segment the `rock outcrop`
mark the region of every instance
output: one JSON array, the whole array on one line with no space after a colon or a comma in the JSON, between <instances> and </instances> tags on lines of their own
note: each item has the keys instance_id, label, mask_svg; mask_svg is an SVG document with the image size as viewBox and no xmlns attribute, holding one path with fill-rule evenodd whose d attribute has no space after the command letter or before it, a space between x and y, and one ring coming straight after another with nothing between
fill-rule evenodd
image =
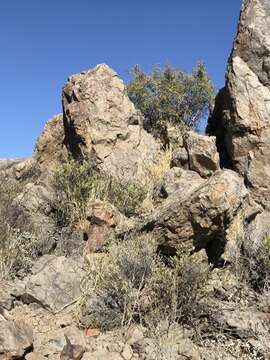
<instances>
[{"instance_id":1,"label":"rock outcrop","mask_svg":"<svg viewBox=\"0 0 270 360\"><path fill-rule=\"evenodd\" d=\"M161 206L157 208L143 226L143 230L152 230L162 234L161 238L164 242L161 246L168 252L172 251L182 242L191 241L196 250L206 248L209 256L214 262L217 261L224 250L226 239L226 231L230 223L243 203L247 193L243 180L239 175L230 170L219 170L206 181L199 183L197 177L189 178L189 183L186 190L181 189L172 193ZM192 191L188 191L188 186L191 186L192 180L194 184Z\"/></svg>"},{"instance_id":2,"label":"rock outcrop","mask_svg":"<svg viewBox=\"0 0 270 360\"><path fill-rule=\"evenodd\" d=\"M0 159L0 175L3 177L15 177L15 170L16 166L22 162L24 160L20 159Z\"/></svg>"},{"instance_id":3,"label":"rock outcrop","mask_svg":"<svg viewBox=\"0 0 270 360\"><path fill-rule=\"evenodd\" d=\"M142 122L142 116L129 99L126 92L124 84L118 77L116 73L106 65L102 64L95 67L95 68L70 77L63 90L63 99L64 121L66 140L66 144L69 150L75 158L79 158L88 159L94 162L98 169L111 175L120 177L131 178L142 176L145 164L154 160L158 150L158 145L152 136L143 129Z\"/></svg>"},{"instance_id":4,"label":"rock outcrop","mask_svg":"<svg viewBox=\"0 0 270 360\"><path fill-rule=\"evenodd\" d=\"M244 0L237 35L229 61L225 88L219 93L214 111L208 125L208 133L217 136L217 144L221 157L222 166L232 168L244 177L245 182L251 193L253 199L264 207L269 207L270 203L270 77L270 2L266 0Z\"/></svg>"},{"instance_id":5,"label":"rock outcrop","mask_svg":"<svg viewBox=\"0 0 270 360\"><path fill-rule=\"evenodd\" d=\"M48 170L56 166L61 162L65 160L67 156L67 150L65 146L65 136L63 120L63 116L64 115L60 114L55 116L47 122L43 131L43 132L37 141L34 156L34 158L40 168L43 175L48 175Z\"/></svg>"},{"instance_id":6,"label":"rock outcrop","mask_svg":"<svg viewBox=\"0 0 270 360\"><path fill-rule=\"evenodd\" d=\"M172 166L179 167L193 171L197 172L201 177L206 178L210 177L214 172L220 169L220 160L216 145L216 138L199 134L192 130L190 130L181 135L179 133L177 137L178 143L172 142L173 153L172 156Z\"/></svg>"},{"instance_id":7,"label":"rock outcrop","mask_svg":"<svg viewBox=\"0 0 270 360\"><path fill-rule=\"evenodd\" d=\"M129 99L123 83L112 69L103 64L69 78L63 89L63 113L50 119L37 142L33 157L28 159L0 159L0 181L10 179L21 186L10 204L11 213L6 226L34 233L44 239L34 258L30 273L19 277L18 271L9 282L0 282L0 359L52 360L109 359L116 360L155 359L160 355L165 333L167 343L164 354L174 359L200 358L215 359L217 351L221 358L241 358L244 353L259 359L269 358L269 278L268 265L260 272L260 260L250 257L254 264L248 265L244 241L259 249L262 241L269 236L270 196L270 0L244 0L237 35L228 66L226 85L217 96L215 108L208 124L208 136L170 126L167 130L167 139L172 149L172 158L158 164L160 145L144 128L142 116ZM149 231L158 242L158 253L162 255L162 274L166 265L173 265L168 255L175 255L180 246L185 244L192 255L188 260L197 259L190 268L185 258L182 278L188 291L183 300L195 305L191 320L180 317L170 329L161 320L156 329L156 339L146 338L148 331L130 326L137 318L136 312L147 311L136 305L140 290L151 298L153 290L147 292L145 269L138 289L132 285L127 274L131 269L132 277L139 276L142 261L147 270L149 261L127 251L134 259L126 261L124 253L114 266L123 263L127 270L121 270L124 275L111 274L119 281L125 277L121 290L113 286L113 276L106 285L112 292L94 293L105 268L101 259L117 260L117 253L106 252L106 245L114 238L122 240ZM83 205L83 218L77 227L56 220L54 204L57 200L57 195L50 183L50 173L69 157L90 162L100 173L126 180L143 180L144 184L150 183L146 200L151 201L151 209L125 216L110 202L90 196ZM131 307L132 314L127 327L107 332L93 326L92 311L96 317L98 302L121 312L122 304L117 304L120 296L125 313L134 294L135 300ZM208 260L214 267L205 280L199 269L201 264L206 265ZM157 273L157 279L161 284L161 291L169 295L171 291L180 293L178 284L167 292L163 278ZM198 281L197 276L204 287L203 291L195 285L196 297L189 293L189 286ZM152 162L156 168L155 179L144 178ZM263 283L257 290L253 284L257 279ZM203 335L198 343L197 330ZM207 256L196 252L205 249ZM159 312L154 310L155 323ZM171 307L169 297L166 309ZM73 201L67 197L67 204Z\"/></svg>"}]
</instances>

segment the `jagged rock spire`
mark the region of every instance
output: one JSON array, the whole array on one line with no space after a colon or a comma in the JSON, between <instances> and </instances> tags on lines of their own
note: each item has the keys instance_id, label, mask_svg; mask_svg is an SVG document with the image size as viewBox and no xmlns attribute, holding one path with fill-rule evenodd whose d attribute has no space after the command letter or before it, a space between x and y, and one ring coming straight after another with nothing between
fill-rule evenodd
<instances>
[{"instance_id":1,"label":"jagged rock spire","mask_svg":"<svg viewBox=\"0 0 270 360\"><path fill-rule=\"evenodd\" d=\"M216 104L213 114L209 121L207 132L217 136L217 143L223 166L232 168L242 174L254 200L266 208L270 202L270 4L269 0L245 0L243 3L238 27L238 31L229 60L225 88L221 90L217 97Z\"/></svg>"}]
</instances>

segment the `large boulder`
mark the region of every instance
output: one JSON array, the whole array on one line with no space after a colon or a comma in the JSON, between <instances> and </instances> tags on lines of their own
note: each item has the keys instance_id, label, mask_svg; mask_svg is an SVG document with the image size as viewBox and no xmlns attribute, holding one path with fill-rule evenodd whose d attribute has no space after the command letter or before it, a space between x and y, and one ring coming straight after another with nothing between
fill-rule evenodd
<instances>
[{"instance_id":1,"label":"large boulder","mask_svg":"<svg viewBox=\"0 0 270 360\"><path fill-rule=\"evenodd\" d=\"M195 171L202 177L206 178L212 175L216 171L220 169L219 161L220 162L218 150L217 152L216 143L216 138L199 134L193 131L189 131L186 135L184 139L184 146L186 150L188 155L188 159L189 169Z\"/></svg>"},{"instance_id":2,"label":"large boulder","mask_svg":"<svg viewBox=\"0 0 270 360\"><path fill-rule=\"evenodd\" d=\"M24 286L20 288L16 294L16 297L20 298L25 303L35 303L42 307L47 309L52 312L57 312L75 303L79 298L81 294L81 280L85 274L83 268L83 258L66 258L62 256L58 257L51 255L46 255L39 259L35 264L32 270L32 274L24 280Z\"/></svg>"},{"instance_id":3,"label":"large boulder","mask_svg":"<svg viewBox=\"0 0 270 360\"><path fill-rule=\"evenodd\" d=\"M120 177L131 178L143 176L144 168L146 163L153 161L158 151L158 146L153 137L143 129L142 123L143 119L140 113L129 99L125 89L124 83L118 77L116 73L105 64L101 64L92 69L70 77L64 87L63 92L64 127L65 127L66 143L69 150L75 158L91 159L99 169L111 175Z\"/></svg>"},{"instance_id":4,"label":"large boulder","mask_svg":"<svg viewBox=\"0 0 270 360\"><path fill-rule=\"evenodd\" d=\"M164 176L161 182L159 193L160 196L166 198L174 193L174 192L179 191L185 193L186 196L191 194L201 186L206 180L202 178L199 174L193 171L183 169L179 167L172 167Z\"/></svg>"},{"instance_id":5,"label":"large boulder","mask_svg":"<svg viewBox=\"0 0 270 360\"><path fill-rule=\"evenodd\" d=\"M176 130L177 138L177 143L175 140L171 145L173 150L172 155L172 159L171 164L172 166L190 170L197 172L201 177L206 178L210 176L216 171L220 169L220 160L216 145L216 139L214 136L210 136L199 134L192 130L186 131L186 130L181 134L179 134L179 130L180 129Z\"/></svg>"},{"instance_id":6,"label":"large boulder","mask_svg":"<svg viewBox=\"0 0 270 360\"><path fill-rule=\"evenodd\" d=\"M233 50L228 65L226 84L217 97L214 111L208 125L208 133L217 136L217 144L221 157L221 161L223 166L232 168L243 176L254 200L265 207L269 207L270 203L270 2L266 0L245 0L242 7L237 36L234 43Z\"/></svg>"},{"instance_id":7,"label":"large boulder","mask_svg":"<svg viewBox=\"0 0 270 360\"><path fill-rule=\"evenodd\" d=\"M173 252L182 243L188 242L192 243L196 250L204 248L206 249L211 260L216 261L224 250L226 239L226 231L238 210L239 210L247 194L243 179L236 173L230 170L219 170L206 181L199 183L195 176L192 181L196 182L192 192L186 191L182 188L172 193L153 213L144 223L141 228L142 230L158 232L161 243L161 248L168 253Z\"/></svg>"}]
</instances>

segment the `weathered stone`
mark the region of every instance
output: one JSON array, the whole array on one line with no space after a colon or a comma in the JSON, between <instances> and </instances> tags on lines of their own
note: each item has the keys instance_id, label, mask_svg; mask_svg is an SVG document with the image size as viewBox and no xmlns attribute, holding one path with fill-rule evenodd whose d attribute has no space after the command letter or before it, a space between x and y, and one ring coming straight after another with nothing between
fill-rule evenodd
<instances>
[{"instance_id":1,"label":"weathered stone","mask_svg":"<svg viewBox=\"0 0 270 360\"><path fill-rule=\"evenodd\" d=\"M208 177L216 171L220 169L219 162L219 155L215 143L217 138L198 134L193 131L189 131L186 135L184 139L184 145L187 152L188 156L189 169L197 172L203 177Z\"/></svg>"},{"instance_id":2,"label":"weathered stone","mask_svg":"<svg viewBox=\"0 0 270 360\"><path fill-rule=\"evenodd\" d=\"M61 351L60 358L62 360L81 360L85 351L84 347L80 345L72 344L68 337L65 334L66 344Z\"/></svg>"},{"instance_id":3,"label":"weathered stone","mask_svg":"<svg viewBox=\"0 0 270 360\"><path fill-rule=\"evenodd\" d=\"M52 191L48 187L43 184L28 183L24 188L22 192L16 197L12 204L11 209L12 215L12 219L14 226L26 230L32 230L32 229L40 231L40 229L46 229L46 232L52 231L54 227L54 222L49 216L52 210L52 204L54 199L54 195Z\"/></svg>"},{"instance_id":4,"label":"weathered stone","mask_svg":"<svg viewBox=\"0 0 270 360\"><path fill-rule=\"evenodd\" d=\"M36 177L40 174L37 164L34 158L30 157L31 158L21 159L0 159L0 177L3 178L18 180L26 182L31 182Z\"/></svg>"},{"instance_id":5,"label":"weathered stone","mask_svg":"<svg viewBox=\"0 0 270 360\"><path fill-rule=\"evenodd\" d=\"M88 228L85 232L85 237L87 240L87 251L91 253L99 250L110 240L114 230L120 223L124 218L116 208L112 205L106 202L98 200L88 202L86 213L86 220L88 223Z\"/></svg>"},{"instance_id":6,"label":"weathered stone","mask_svg":"<svg viewBox=\"0 0 270 360\"><path fill-rule=\"evenodd\" d=\"M90 159L95 162L97 168L108 174L119 177L131 178L143 176L144 168L146 163L153 161L157 153L159 147L152 136L144 130L142 124L143 120L139 111L135 109L133 104L128 97L123 82L118 78L116 73L105 64L101 64L92 69L70 77L63 90L64 126L65 126L66 144L74 157Z\"/></svg>"},{"instance_id":7,"label":"weathered stone","mask_svg":"<svg viewBox=\"0 0 270 360\"><path fill-rule=\"evenodd\" d=\"M76 302L81 294L80 283L84 273L82 269L83 262L82 258L73 259L73 258L58 257L49 255L45 255L37 261L32 269L32 275L25 279L25 285L24 289L20 290L21 294L16 294L26 303L35 303L54 312L56 312Z\"/></svg>"},{"instance_id":8,"label":"weathered stone","mask_svg":"<svg viewBox=\"0 0 270 360\"><path fill-rule=\"evenodd\" d=\"M12 295L13 289L14 291L14 286L16 286L16 284L10 284L2 280L1 282L0 293L0 315L1 313L1 308L8 310L11 310L13 306L13 303L14 299Z\"/></svg>"},{"instance_id":9,"label":"weathered stone","mask_svg":"<svg viewBox=\"0 0 270 360\"><path fill-rule=\"evenodd\" d=\"M141 229L158 231L162 236L163 241L162 246L169 251L169 249L174 249L179 243L187 241L192 241L196 249L206 248L210 256L215 256L215 254L211 255L212 249L221 255L224 249L219 249L220 241L225 241L225 236L226 230L235 215L242 204L247 192L242 178L236 173L230 170L218 171L201 186L191 194L182 190L174 192L172 196L168 197L161 206L156 209L143 225Z\"/></svg>"},{"instance_id":10,"label":"weathered stone","mask_svg":"<svg viewBox=\"0 0 270 360\"><path fill-rule=\"evenodd\" d=\"M99 349L101 350L97 350L91 353L85 353L82 359L83 360L123 360L123 358L119 353L115 352L108 352L108 351L104 349Z\"/></svg>"},{"instance_id":11,"label":"weathered stone","mask_svg":"<svg viewBox=\"0 0 270 360\"><path fill-rule=\"evenodd\" d=\"M35 352L33 352L28 354L27 354L25 358L27 360L46 360L46 357L45 357L39 353Z\"/></svg>"},{"instance_id":12,"label":"weathered stone","mask_svg":"<svg viewBox=\"0 0 270 360\"><path fill-rule=\"evenodd\" d=\"M36 145L34 156L35 159L41 169L41 173L43 177L48 176L48 171L52 170L64 160L67 158L67 150L64 143L65 141L65 136L63 120L63 116L64 115L60 114L55 116L47 122L42 133L37 142Z\"/></svg>"},{"instance_id":13,"label":"weathered stone","mask_svg":"<svg viewBox=\"0 0 270 360\"><path fill-rule=\"evenodd\" d=\"M175 126L168 124L166 128L165 141L165 143L173 148L178 148L183 146L183 134L186 130L186 128L179 126Z\"/></svg>"},{"instance_id":14,"label":"weathered stone","mask_svg":"<svg viewBox=\"0 0 270 360\"><path fill-rule=\"evenodd\" d=\"M21 181L28 182L32 182L37 178L40 176L40 169L36 161L33 157L32 157L19 162L15 167L15 175L16 179Z\"/></svg>"},{"instance_id":15,"label":"weathered stone","mask_svg":"<svg viewBox=\"0 0 270 360\"><path fill-rule=\"evenodd\" d=\"M193 171L187 170L183 170L182 168L174 167L167 172L162 180L160 190L160 195L166 198L171 195L176 191L183 191L186 195L191 194L203 184L206 180L202 178L199 174Z\"/></svg>"},{"instance_id":16,"label":"weathered stone","mask_svg":"<svg viewBox=\"0 0 270 360\"><path fill-rule=\"evenodd\" d=\"M33 343L33 333L31 328L26 324L22 322L4 321L0 321L0 354L8 355L7 359L18 358L23 356L28 349L30 349Z\"/></svg>"},{"instance_id":17,"label":"weathered stone","mask_svg":"<svg viewBox=\"0 0 270 360\"><path fill-rule=\"evenodd\" d=\"M60 355L67 344L66 337L70 340L72 348L72 352L73 358L77 356L77 359L70 358L70 360L76 360L82 357L86 347L86 343L83 331L79 330L76 326L72 325L66 326L63 328L56 328L55 323L53 328L47 330L49 331L36 333L34 341L34 348L41 354L47 358L50 358L56 356L57 359L59 359ZM66 359L63 356L62 359Z\"/></svg>"},{"instance_id":18,"label":"weathered stone","mask_svg":"<svg viewBox=\"0 0 270 360\"><path fill-rule=\"evenodd\" d=\"M15 177L15 173L16 171L15 169L17 165L24 161L24 159L0 159L0 176L3 177Z\"/></svg>"},{"instance_id":19,"label":"weathered stone","mask_svg":"<svg viewBox=\"0 0 270 360\"><path fill-rule=\"evenodd\" d=\"M133 356L133 352L131 346L127 344L126 343L121 353L121 357L122 356L124 360L131 360L132 356Z\"/></svg>"},{"instance_id":20,"label":"weathered stone","mask_svg":"<svg viewBox=\"0 0 270 360\"><path fill-rule=\"evenodd\" d=\"M268 207L270 198L270 78L269 66L270 52L270 2L266 0L245 0L243 3L238 32L228 66L226 85L217 98L214 112L209 122L207 132L217 136L217 144L221 157L222 165L233 168L243 176L246 184L256 202Z\"/></svg>"},{"instance_id":21,"label":"weathered stone","mask_svg":"<svg viewBox=\"0 0 270 360\"><path fill-rule=\"evenodd\" d=\"M173 151L172 155L171 166L174 167L180 167L184 169L189 169L188 156L187 150L183 147L180 147Z\"/></svg>"}]
</instances>

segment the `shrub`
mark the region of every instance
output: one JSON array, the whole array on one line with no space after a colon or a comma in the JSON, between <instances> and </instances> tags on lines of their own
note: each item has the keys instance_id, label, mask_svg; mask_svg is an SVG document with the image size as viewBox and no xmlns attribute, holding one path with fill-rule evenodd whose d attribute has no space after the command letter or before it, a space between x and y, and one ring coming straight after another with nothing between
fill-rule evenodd
<instances>
[{"instance_id":1,"label":"shrub","mask_svg":"<svg viewBox=\"0 0 270 360\"><path fill-rule=\"evenodd\" d=\"M161 150L156 159L155 163L148 164L144 167L145 177L145 183L144 185L147 190L147 194L142 204L142 209L146 211L150 211L154 209L154 207L156 200L156 194L155 196L156 189L160 184L160 182L166 173L170 170L171 166L172 154L172 147L168 147L162 150Z\"/></svg>"},{"instance_id":2,"label":"shrub","mask_svg":"<svg viewBox=\"0 0 270 360\"><path fill-rule=\"evenodd\" d=\"M235 274L239 279L241 283L245 283L255 291L259 293L270 292L270 244L269 237L263 240L257 239L252 239L246 234L243 214L240 212L231 225L228 231L229 241L227 245L227 251L232 268Z\"/></svg>"},{"instance_id":3,"label":"shrub","mask_svg":"<svg viewBox=\"0 0 270 360\"><path fill-rule=\"evenodd\" d=\"M56 205L57 221L63 226L71 224L76 226L84 221L86 206L89 200L97 199L107 201L111 203L119 209L119 211L128 216L133 215L138 207L142 202L146 195L146 189L139 183L116 178L97 173L90 162L85 161L81 163L74 160L69 160L56 170L54 174L53 185L56 191L57 197Z\"/></svg>"},{"instance_id":4,"label":"shrub","mask_svg":"<svg viewBox=\"0 0 270 360\"><path fill-rule=\"evenodd\" d=\"M245 239L241 246L241 256L240 258L241 274L244 280L256 291L260 293L267 292L270 290L270 248L267 239L263 241L253 242L249 239Z\"/></svg>"},{"instance_id":5,"label":"shrub","mask_svg":"<svg viewBox=\"0 0 270 360\"><path fill-rule=\"evenodd\" d=\"M15 180L9 178L1 177L0 182L0 280L14 277L15 275L24 276L29 270L32 265L32 261L37 255L40 243L35 235L14 229L11 218L11 205L13 201L18 195L21 192L23 184Z\"/></svg>"},{"instance_id":6,"label":"shrub","mask_svg":"<svg viewBox=\"0 0 270 360\"><path fill-rule=\"evenodd\" d=\"M2 224L5 223L10 223L11 207L11 205L14 199L18 196L22 189L22 184L19 182L15 180L1 176L0 177L0 219Z\"/></svg>"},{"instance_id":7,"label":"shrub","mask_svg":"<svg viewBox=\"0 0 270 360\"><path fill-rule=\"evenodd\" d=\"M200 63L190 75L179 69L168 66L163 69L155 66L150 74L146 74L139 66L135 66L131 71L133 78L127 88L129 97L138 109L140 109L145 117L145 125L146 129L155 135L162 138L166 129L167 124L171 124L196 129L201 118L206 115L213 101L214 91L214 87L208 76L204 65Z\"/></svg>"},{"instance_id":8,"label":"shrub","mask_svg":"<svg viewBox=\"0 0 270 360\"><path fill-rule=\"evenodd\" d=\"M144 235L131 237L121 242L115 242L108 246L108 253L97 260L89 264L89 271L84 283L85 295L85 301L82 305L82 322L85 326L100 327L104 330L119 326L129 325L135 322L154 329L160 321L165 320L170 324L177 322L190 324L198 309L198 299L206 278L205 273L200 266L187 256L186 252L179 252L177 257L166 261L158 255L156 242L151 234Z\"/></svg>"},{"instance_id":9,"label":"shrub","mask_svg":"<svg viewBox=\"0 0 270 360\"><path fill-rule=\"evenodd\" d=\"M7 226L5 230L5 235L6 237L4 241L2 241L0 249L0 280L12 278L16 276L20 277L24 277L30 270L33 264L35 259L38 257L41 246L40 241L37 236L27 232L21 232L18 230L13 229Z\"/></svg>"}]
</instances>

